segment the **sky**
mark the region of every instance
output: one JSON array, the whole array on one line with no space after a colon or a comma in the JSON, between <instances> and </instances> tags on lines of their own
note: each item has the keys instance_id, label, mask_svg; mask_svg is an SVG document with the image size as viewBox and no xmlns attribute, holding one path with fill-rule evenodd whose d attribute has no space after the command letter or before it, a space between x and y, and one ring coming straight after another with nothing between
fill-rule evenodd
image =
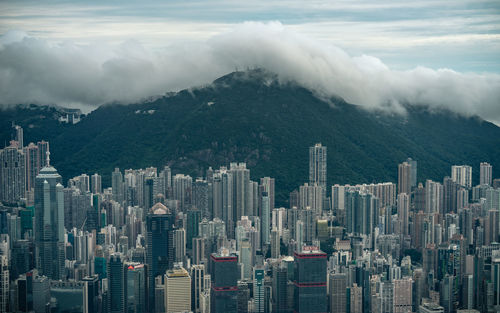
<instances>
[{"instance_id":1,"label":"sky","mask_svg":"<svg viewBox=\"0 0 500 313\"><path fill-rule=\"evenodd\" d=\"M500 119L500 0L370 1L351 0L341 1L237 1L231 0L203 1L0 1L0 103L5 105L28 102L79 107L87 111L109 102L128 103L170 91L205 84L231 71L248 67L264 67L278 74L281 80L293 80L326 95L339 95L351 102L369 108L380 108L402 112L401 103L424 104L438 108L445 107L466 115L478 115L497 124Z\"/></svg>"}]
</instances>

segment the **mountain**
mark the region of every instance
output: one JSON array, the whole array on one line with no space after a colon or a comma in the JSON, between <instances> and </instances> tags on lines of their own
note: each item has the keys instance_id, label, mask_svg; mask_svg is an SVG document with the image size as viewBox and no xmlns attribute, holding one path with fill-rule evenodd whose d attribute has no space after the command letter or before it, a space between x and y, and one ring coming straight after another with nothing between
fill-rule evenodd
<instances>
[{"instance_id":1,"label":"mountain","mask_svg":"<svg viewBox=\"0 0 500 313\"><path fill-rule=\"evenodd\" d=\"M113 167L130 168L170 165L174 172L188 173L196 177L203 175L208 166L217 167L233 161L246 162L253 179L268 175L276 178L278 203L285 204L289 192L308 180L308 147L319 141L328 147L328 183L361 183L397 181L397 164L409 157L418 160L418 180L423 181L428 178L441 181L443 176L450 175L450 166L454 164L468 164L473 166L474 180L478 181L478 168L481 161L490 162L496 170L500 167L500 128L477 117L464 117L448 111L430 111L426 106L407 106L407 115L390 115L379 112L369 112L337 98L325 99L294 83L279 83L275 76L262 70L252 70L244 72L235 72L219 78L209 85L169 94L146 102L128 105L104 105L92 112L75 125L64 124L57 121L58 109L35 106L20 106L2 111L0 122L0 140L8 141L10 135L9 128L13 119L24 128L26 142L44 139L50 141L51 161L63 176L65 180L82 173L100 173L108 186Z\"/></svg>"}]
</instances>

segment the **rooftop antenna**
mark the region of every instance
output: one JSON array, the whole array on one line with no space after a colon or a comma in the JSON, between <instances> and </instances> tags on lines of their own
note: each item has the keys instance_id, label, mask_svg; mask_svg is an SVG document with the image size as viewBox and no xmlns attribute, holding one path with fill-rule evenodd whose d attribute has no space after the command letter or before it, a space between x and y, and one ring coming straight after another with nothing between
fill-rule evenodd
<instances>
[{"instance_id":1,"label":"rooftop antenna","mask_svg":"<svg viewBox=\"0 0 500 313\"><path fill-rule=\"evenodd\" d=\"M46 166L49 167L50 165L50 151L47 151L46 154Z\"/></svg>"}]
</instances>

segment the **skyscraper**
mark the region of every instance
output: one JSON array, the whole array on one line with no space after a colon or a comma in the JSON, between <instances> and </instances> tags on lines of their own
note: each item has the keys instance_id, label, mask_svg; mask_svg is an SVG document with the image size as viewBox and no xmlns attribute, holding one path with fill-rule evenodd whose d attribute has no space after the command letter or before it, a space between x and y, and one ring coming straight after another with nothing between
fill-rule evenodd
<instances>
[{"instance_id":1,"label":"skyscraper","mask_svg":"<svg viewBox=\"0 0 500 313\"><path fill-rule=\"evenodd\" d=\"M237 297L238 291L237 282L239 276L237 262L237 256L229 253L229 251L223 247L219 253L213 253L210 260L211 264L212 277L211 296L210 295L211 308L210 313L237 313Z\"/></svg>"},{"instance_id":2,"label":"skyscraper","mask_svg":"<svg viewBox=\"0 0 500 313\"><path fill-rule=\"evenodd\" d=\"M181 267L179 268L175 268L166 272L165 277L165 305L166 313L185 312L191 312L191 278L187 271Z\"/></svg>"},{"instance_id":3,"label":"skyscraper","mask_svg":"<svg viewBox=\"0 0 500 313\"><path fill-rule=\"evenodd\" d=\"M47 160L47 165L41 169L39 174L36 178L35 185L35 219L36 223L35 236L38 264L40 264L39 270L40 274L47 276L52 279L62 279L64 272L65 255L64 222L64 198L63 187L61 183L62 179L55 168L50 165L49 160Z\"/></svg>"},{"instance_id":4,"label":"skyscraper","mask_svg":"<svg viewBox=\"0 0 500 313\"><path fill-rule=\"evenodd\" d=\"M404 162L398 165L398 194L403 193L405 193L409 195L411 194L412 180L412 168L411 164L407 162Z\"/></svg>"},{"instance_id":5,"label":"skyscraper","mask_svg":"<svg viewBox=\"0 0 500 313\"><path fill-rule=\"evenodd\" d=\"M10 203L15 203L25 196L25 180L26 176L25 165L25 155L24 153L15 141L11 141L11 145L0 151L0 201L4 201Z\"/></svg>"},{"instance_id":6,"label":"skyscraper","mask_svg":"<svg viewBox=\"0 0 500 313\"><path fill-rule=\"evenodd\" d=\"M326 278L327 254L321 251L316 247L305 246L300 253L294 252L295 261L294 266L294 282L295 286L294 293L294 311L299 313L314 312L327 312L327 301Z\"/></svg>"},{"instance_id":7,"label":"skyscraper","mask_svg":"<svg viewBox=\"0 0 500 313\"><path fill-rule=\"evenodd\" d=\"M121 259L121 255L118 253L111 255L108 264L107 272L108 276L108 286L109 290L108 307L110 313L119 313L124 312L124 272L123 263Z\"/></svg>"},{"instance_id":8,"label":"skyscraper","mask_svg":"<svg viewBox=\"0 0 500 313\"><path fill-rule=\"evenodd\" d=\"M322 143L317 143L313 146L309 147L309 182L312 186L315 183L322 187L326 190L327 178L327 147L320 144Z\"/></svg>"},{"instance_id":9,"label":"skyscraper","mask_svg":"<svg viewBox=\"0 0 500 313\"><path fill-rule=\"evenodd\" d=\"M344 273L333 273L333 272L329 274L329 284L330 306L330 312L346 313L346 297L347 279L347 275Z\"/></svg>"},{"instance_id":10,"label":"skyscraper","mask_svg":"<svg viewBox=\"0 0 500 313\"><path fill-rule=\"evenodd\" d=\"M3 255L0 255L0 312L8 312L10 311L9 306L9 267L8 260L7 256Z\"/></svg>"},{"instance_id":11,"label":"skyscraper","mask_svg":"<svg viewBox=\"0 0 500 313\"><path fill-rule=\"evenodd\" d=\"M99 278L97 274L96 275L90 276L83 278L84 285L83 300L83 313L99 313Z\"/></svg>"},{"instance_id":12,"label":"skyscraper","mask_svg":"<svg viewBox=\"0 0 500 313\"><path fill-rule=\"evenodd\" d=\"M41 167L46 165L39 163L39 150L37 145L30 143L28 146L24 147L25 162L26 178L26 191L30 191L34 189L36 176L37 176Z\"/></svg>"},{"instance_id":13,"label":"skyscraper","mask_svg":"<svg viewBox=\"0 0 500 313\"><path fill-rule=\"evenodd\" d=\"M259 313L264 313L265 304L264 281L264 269L260 268L254 268L253 275L253 289L254 307L254 311L252 312Z\"/></svg>"},{"instance_id":14,"label":"skyscraper","mask_svg":"<svg viewBox=\"0 0 500 313\"><path fill-rule=\"evenodd\" d=\"M480 165L480 185L486 184L491 186L492 184L492 167L489 163L485 162L481 162Z\"/></svg>"},{"instance_id":15,"label":"skyscraper","mask_svg":"<svg viewBox=\"0 0 500 313\"><path fill-rule=\"evenodd\" d=\"M453 165L451 169L451 177L452 181L462 186L467 188L471 188L472 186L472 167L467 165Z\"/></svg>"},{"instance_id":16,"label":"skyscraper","mask_svg":"<svg viewBox=\"0 0 500 313\"><path fill-rule=\"evenodd\" d=\"M145 265L137 262L126 262L123 267L124 269L124 299L125 301L124 308L127 312L142 313L146 313L147 311L146 303L147 299L147 283L146 270Z\"/></svg>"},{"instance_id":17,"label":"skyscraper","mask_svg":"<svg viewBox=\"0 0 500 313\"><path fill-rule=\"evenodd\" d=\"M95 194L98 194L102 193L102 189L101 176L98 174L96 173L91 176L91 192Z\"/></svg>"},{"instance_id":18,"label":"skyscraper","mask_svg":"<svg viewBox=\"0 0 500 313\"><path fill-rule=\"evenodd\" d=\"M112 174L112 192L113 200L121 204L124 200L124 190L123 175L120 170L119 168L115 168L115 169Z\"/></svg>"},{"instance_id":19,"label":"skyscraper","mask_svg":"<svg viewBox=\"0 0 500 313\"><path fill-rule=\"evenodd\" d=\"M166 270L172 267L174 258L173 241L173 233L174 217L170 212L167 207L160 203L156 203L151 209L146 219L147 239L146 260L148 267L148 272L149 290L155 290L155 277L165 274ZM155 295L153 292L149 292L149 302L150 306L154 306L155 300ZM154 307L149 309L153 311Z\"/></svg>"}]
</instances>

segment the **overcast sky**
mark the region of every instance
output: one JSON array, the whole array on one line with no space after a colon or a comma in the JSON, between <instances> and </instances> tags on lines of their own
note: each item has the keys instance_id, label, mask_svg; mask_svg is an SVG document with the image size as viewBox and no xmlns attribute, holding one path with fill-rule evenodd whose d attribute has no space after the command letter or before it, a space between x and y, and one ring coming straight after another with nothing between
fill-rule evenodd
<instances>
[{"instance_id":1,"label":"overcast sky","mask_svg":"<svg viewBox=\"0 0 500 313\"><path fill-rule=\"evenodd\" d=\"M388 105L397 108L397 101L428 102L432 105L448 107L465 114L476 114L494 121L500 121L500 0L408 1L295 1L291 0L277 1L176 1L0 1L0 103L7 104L29 101L93 108L105 102L116 101L130 102L155 94L205 83L240 66L261 66L277 72L284 79L293 79L324 92L338 94L351 101L369 107ZM450 100L436 99L449 91L452 95Z\"/></svg>"}]
</instances>

